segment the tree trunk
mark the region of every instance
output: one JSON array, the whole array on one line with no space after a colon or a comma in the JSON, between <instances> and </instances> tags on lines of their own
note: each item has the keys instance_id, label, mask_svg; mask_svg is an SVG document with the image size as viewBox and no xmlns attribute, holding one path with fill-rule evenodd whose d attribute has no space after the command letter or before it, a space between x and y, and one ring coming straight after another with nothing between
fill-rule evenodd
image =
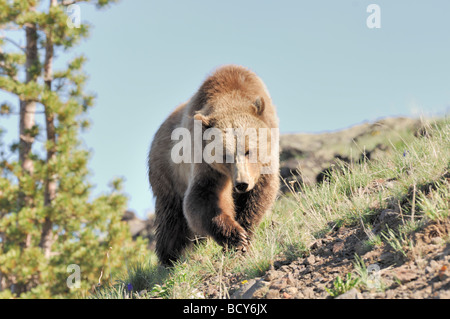
<instances>
[{"instance_id":1,"label":"tree trunk","mask_svg":"<svg viewBox=\"0 0 450 319\"><path fill-rule=\"evenodd\" d=\"M20 136L19 145L19 158L22 170L26 174L33 175L34 164L30 156L31 151L34 140L34 136L31 134L31 130L35 125L35 120L36 102L29 100L20 100L20 109L19 132ZM37 40L38 42L38 37L36 24L29 24L25 26L26 36L26 76L25 83L28 83L37 79L37 74L36 69L39 64ZM33 201L32 197L24 195L24 192L20 191L18 200L19 209L25 206L31 206ZM25 248L30 246L32 241L31 234L27 234L24 245ZM19 184L19 190L23 186Z\"/></svg>"},{"instance_id":2,"label":"tree trunk","mask_svg":"<svg viewBox=\"0 0 450 319\"><path fill-rule=\"evenodd\" d=\"M20 133L19 156L23 170L29 174L33 174L33 162L29 157L34 138L30 133L30 131L35 124L35 116L36 104L34 101L24 100L20 100L20 121L19 125ZM35 69L39 62L38 57L38 53L37 42L38 38L36 24L26 26L26 83L36 80Z\"/></svg>"},{"instance_id":3,"label":"tree trunk","mask_svg":"<svg viewBox=\"0 0 450 319\"><path fill-rule=\"evenodd\" d=\"M47 177L45 182L44 205L48 207L51 206L52 202L56 196L57 185L56 181L56 177L53 173L48 164L56 157L56 138L54 120L54 114L52 110L50 110L48 106L45 106L45 118L46 124L47 140L50 144L47 150ZM51 91L52 87L53 73L52 69L53 65L54 49L52 37L52 31L51 29L47 31L46 38L46 52L44 66L44 79L47 89ZM44 221L39 245L43 250L46 258L50 258L51 252L51 247L56 237L52 232L53 223L51 219L47 216ZM50 3L50 8L57 5L57 0L52 0Z\"/></svg>"}]
</instances>

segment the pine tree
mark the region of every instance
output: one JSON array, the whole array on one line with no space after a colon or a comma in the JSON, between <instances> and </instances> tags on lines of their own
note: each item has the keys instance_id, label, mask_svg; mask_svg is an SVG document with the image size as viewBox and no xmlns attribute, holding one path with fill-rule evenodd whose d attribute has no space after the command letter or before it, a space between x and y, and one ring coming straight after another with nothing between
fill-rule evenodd
<instances>
[{"instance_id":1,"label":"pine tree","mask_svg":"<svg viewBox=\"0 0 450 319\"><path fill-rule=\"evenodd\" d=\"M89 126L88 111L93 105L94 96L85 92L86 75L82 70L87 57L79 56L68 62L66 69L54 70L55 53L62 54L69 51L88 35L89 25L73 21L70 10L78 2L89 2L100 8L110 5L111 0L0 0L0 89L17 97L18 110L9 102L0 102L0 117L7 120L19 119L19 135L17 141L11 145L5 145L0 139L0 297L44 298L81 296L99 282L105 282L111 279L111 273L125 266L125 262L145 251L145 243L141 241L133 242L129 234L128 226L120 220L126 208L126 197L121 194L121 180L114 180L111 184L111 191L94 199L89 198L92 186L87 182L89 152L81 146L79 132ZM80 267L80 289L69 288L67 284L68 266L74 264ZM23 48L15 38L19 34L26 40ZM38 115L45 119L36 121Z\"/></svg>"}]
</instances>

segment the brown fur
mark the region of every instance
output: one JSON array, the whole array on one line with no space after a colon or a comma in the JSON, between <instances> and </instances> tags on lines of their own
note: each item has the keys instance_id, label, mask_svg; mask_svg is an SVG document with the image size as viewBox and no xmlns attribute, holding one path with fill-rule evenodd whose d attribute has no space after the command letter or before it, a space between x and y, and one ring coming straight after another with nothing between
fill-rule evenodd
<instances>
[{"instance_id":1,"label":"brown fur","mask_svg":"<svg viewBox=\"0 0 450 319\"><path fill-rule=\"evenodd\" d=\"M211 236L216 242L225 247L245 248L254 228L260 221L263 215L270 210L278 192L279 186L278 168L279 164L278 153L270 159L276 169L274 174L260 174L262 163L250 163L246 160L243 165L245 174L241 174L237 163L185 163L175 164L171 159L171 150L175 142L171 140L171 134L174 129L180 127L188 128L192 133L195 119L203 121L203 129L211 127L223 130L227 128L278 128L278 119L265 85L254 73L243 67L230 65L222 67L208 77L193 97L186 103L179 106L160 127L154 138L149 155L149 177L151 186L156 199L156 252L162 264L170 264L177 259L189 243L197 236ZM242 178L249 185L247 191L239 193L235 190L236 183L240 183Z\"/></svg>"}]
</instances>

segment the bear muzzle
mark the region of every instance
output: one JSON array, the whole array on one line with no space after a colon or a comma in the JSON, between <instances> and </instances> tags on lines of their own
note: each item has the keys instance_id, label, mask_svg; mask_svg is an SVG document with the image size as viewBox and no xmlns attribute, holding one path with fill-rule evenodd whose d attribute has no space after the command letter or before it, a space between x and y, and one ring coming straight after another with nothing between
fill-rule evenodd
<instances>
[{"instance_id":1,"label":"bear muzzle","mask_svg":"<svg viewBox=\"0 0 450 319\"><path fill-rule=\"evenodd\" d=\"M245 182L238 182L240 183L236 183L234 187L236 191L236 192L240 193L244 193L248 191L249 189L249 184Z\"/></svg>"}]
</instances>

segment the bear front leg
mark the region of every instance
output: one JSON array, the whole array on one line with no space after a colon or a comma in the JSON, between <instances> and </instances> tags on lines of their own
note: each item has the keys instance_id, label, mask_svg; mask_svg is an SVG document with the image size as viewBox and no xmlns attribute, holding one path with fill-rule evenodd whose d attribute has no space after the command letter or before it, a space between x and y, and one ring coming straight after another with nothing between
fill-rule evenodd
<instances>
[{"instance_id":1,"label":"bear front leg","mask_svg":"<svg viewBox=\"0 0 450 319\"><path fill-rule=\"evenodd\" d=\"M245 229L250 237L253 233L254 229L258 226L265 213L271 210L273 204L278 193L279 187L279 180L277 175L268 175L261 175L260 178L253 189L245 193L238 193L234 192L233 196L236 213L236 221Z\"/></svg>"},{"instance_id":2,"label":"bear front leg","mask_svg":"<svg viewBox=\"0 0 450 319\"><path fill-rule=\"evenodd\" d=\"M191 183L186 194L184 201L184 214L187 220L189 227L197 234L210 236L220 245L225 248L233 247L245 251L248 241L248 237L247 233L244 229L235 219L235 213L232 195L232 182L220 173L210 170L207 174L203 174L196 177Z\"/></svg>"}]
</instances>

